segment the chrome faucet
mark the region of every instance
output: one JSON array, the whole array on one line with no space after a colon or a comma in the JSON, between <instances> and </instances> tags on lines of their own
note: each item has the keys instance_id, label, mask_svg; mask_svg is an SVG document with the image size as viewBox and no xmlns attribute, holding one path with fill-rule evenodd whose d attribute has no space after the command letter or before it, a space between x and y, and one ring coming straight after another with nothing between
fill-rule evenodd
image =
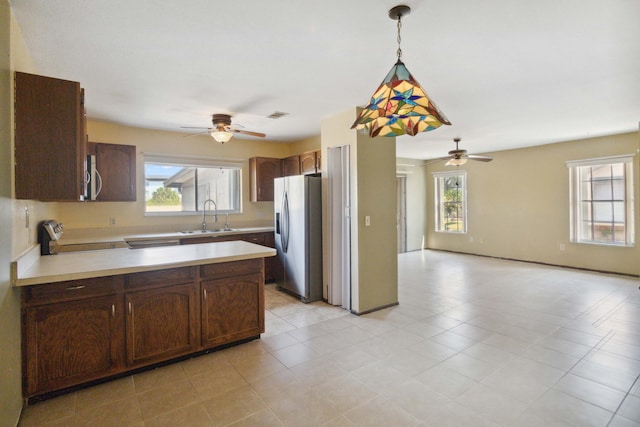
<instances>
[{"instance_id":1,"label":"chrome faucet","mask_svg":"<svg viewBox=\"0 0 640 427\"><path fill-rule=\"evenodd\" d=\"M215 202L211 199L206 199L203 204L202 225L202 231L206 231L207 230L206 217L206 209L207 203L213 203L214 207L214 223L217 223L217 207Z\"/></svg>"}]
</instances>

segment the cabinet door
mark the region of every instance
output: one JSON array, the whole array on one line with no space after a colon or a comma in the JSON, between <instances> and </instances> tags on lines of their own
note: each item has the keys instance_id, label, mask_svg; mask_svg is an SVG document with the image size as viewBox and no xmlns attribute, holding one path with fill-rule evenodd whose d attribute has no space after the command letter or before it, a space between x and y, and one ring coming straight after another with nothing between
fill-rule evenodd
<instances>
[{"instance_id":1,"label":"cabinet door","mask_svg":"<svg viewBox=\"0 0 640 427\"><path fill-rule=\"evenodd\" d=\"M198 346L197 342L196 291L193 283L125 293L126 317L126 353L128 366L143 365L165 360L174 357L195 351Z\"/></svg>"},{"instance_id":2,"label":"cabinet door","mask_svg":"<svg viewBox=\"0 0 640 427\"><path fill-rule=\"evenodd\" d=\"M98 201L136 201L136 147L128 145L96 143L96 164L102 180L102 188L97 197Z\"/></svg>"},{"instance_id":3,"label":"cabinet door","mask_svg":"<svg viewBox=\"0 0 640 427\"><path fill-rule=\"evenodd\" d=\"M299 175L301 170L300 163L300 156L296 155L297 156L291 156L282 160L282 176L286 176Z\"/></svg>"},{"instance_id":4,"label":"cabinet door","mask_svg":"<svg viewBox=\"0 0 640 427\"><path fill-rule=\"evenodd\" d=\"M262 273L255 273L249 275L239 276L201 282L202 292L202 317L201 321L202 343L203 347L213 347L248 338L259 336L264 330L264 295Z\"/></svg>"},{"instance_id":5,"label":"cabinet door","mask_svg":"<svg viewBox=\"0 0 640 427\"><path fill-rule=\"evenodd\" d=\"M15 77L15 186L16 198L49 201L76 201L83 200L85 195L86 147L86 133L84 124L84 97L79 83L36 75L16 72Z\"/></svg>"},{"instance_id":6,"label":"cabinet door","mask_svg":"<svg viewBox=\"0 0 640 427\"><path fill-rule=\"evenodd\" d=\"M265 282L271 282L275 281L279 277L283 277L284 273L283 270L283 266L278 256L273 256L264 258L264 264ZM265 233L265 246L272 248L275 248L275 237L274 233Z\"/></svg>"},{"instance_id":7,"label":"cabinet door","mask_svg":"<svg viewBox=\"0 0 640 427\"><path fill-rule=\"evenodd\" d=\"M302 174L314 174L318 172L317 165L317 155L316 151L309 151L311 152L306 152L300 155L300 159L301 171Z\"/></svg>"},{"instance_id":8,"label":"cabinet door","mask_svg":"<svg viewBox=\"0 0 640 427\"><path fill-rule=\"evenodd\" d=\"M122 308L116 295L24 308L24 337L25 379L26 397L78 384L115 373L122 367L123 345Z\"/></svg>"},{"instance_id":9,"label":"cabinet door","mask_svg":"<svg viewBox=\"0 0 640 427\"><path fill-rule=\"evenodd\" d=\"M253 233L244 235L243 240L272 248L275 248L274 233ZM276 270L281 265L277 256L272 257L264 257L264 278L265 282L271 282L275 280Z\"/></svg>"},{"instance_id":10,"label":"cabinet door","mask_svg":"<svg viewBox=\"0 0 640 427\"><path fill-rule=\"evenodd\" d=\"M274 201L274 179L281 176L281 168L280 159L260 157L255 157L250 159L250 199L252 202L261 201Z\"/></svg>"}]
</instances>

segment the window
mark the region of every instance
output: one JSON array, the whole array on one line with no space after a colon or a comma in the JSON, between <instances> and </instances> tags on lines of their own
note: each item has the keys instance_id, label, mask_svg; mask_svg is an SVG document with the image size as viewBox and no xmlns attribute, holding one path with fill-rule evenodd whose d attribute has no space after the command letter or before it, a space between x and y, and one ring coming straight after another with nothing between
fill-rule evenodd
<instances>
[{"instance_id":1,"label":"window","mask_svg":"<svg viewBox=\"0 0 640 427\"><path fill-rule=\"evenodd\" d=\"M241 162L228 161L200 158L184 158L145 154L144 159L145 189L145 215L177 215L192 214L202 210L204 202L209 199L213 200L219 213L241 213Z\"/></svg>"},{"instance_id":2,"label":"window","mask_svg":"<svg viewBox=\"0 0 640 427\"><path fill-rule=\"evenodd\" d=\"M436 231L460 233L466 233L467 228L466 213L466 171L451 172L434 173L435 185L435 205Z\"/></svg>"},{"instance_id":3,"label":"window","mask_svg":"<svg viewBox=\"0 0 640 427\"><path fill-rule=\"evenodd\" d=\"M567 162L570 172L570 224L571 242L613 245L634 246L633 179L633 156L629 155Z\"/></svg>"}]
</instances>

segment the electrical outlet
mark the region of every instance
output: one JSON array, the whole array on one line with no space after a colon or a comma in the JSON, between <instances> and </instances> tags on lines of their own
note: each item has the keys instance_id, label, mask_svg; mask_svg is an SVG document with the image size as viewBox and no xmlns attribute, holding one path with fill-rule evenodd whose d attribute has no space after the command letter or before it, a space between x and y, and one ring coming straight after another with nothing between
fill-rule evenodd
<instances>
[{"instance_id":1,"label":"electrical outlet","mask_svg":"<svg viewBox=\"0 0 640 427\"><path fill-rule=\"evenodd\" d=\"M472 243L474 242L474 237L472 236L469 237L469 242Z\"/></svg>"},{"instance_id":2,"label":"electrical outlet","mask_svg":"<svg viewBox=\"0 0 640 427\"><path fill-rule=\"evenodd\" d=\"M565 251L565 245L564 243L560 243L559 246L559 250L561 251Z\"/></svg>"},{"instance_id":3,"label":"electrical outlet","mask_svg":"<svg viewBox=\"0 0 640 427\"><path fill-rule=\"evenodd\" d=\"M30 214L29 207L27 206L24 207L25 217L25 228L30 228Z\"/></svg>"},{"instance_id":4,"label":"electrical outlet","mask_svg":"<svg viewBox=\"0 0 640 427\"><path fill-rule=\"evenodd\" d=\"M109 224L111 226L115 226L116 224L116 217L110 217Z\"/></svg>"},{"instance_id":5,"label":"electrical outlet","mask_svg":"<svg viewBox=\"0 0 640 427\"><path fill-rule=\"evenodd\" d=\"M371 224L370 216L366 215L368 216L365 216L365 226L370 226Z\"/></svg>"}]
</instances>

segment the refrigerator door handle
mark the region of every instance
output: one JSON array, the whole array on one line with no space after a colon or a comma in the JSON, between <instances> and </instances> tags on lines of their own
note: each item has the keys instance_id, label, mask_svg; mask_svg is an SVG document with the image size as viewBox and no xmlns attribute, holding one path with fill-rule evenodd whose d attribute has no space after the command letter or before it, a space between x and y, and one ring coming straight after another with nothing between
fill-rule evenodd
<instances>
[{"instance_id":1,"label":"refrigerator door handle","mask_svg":"<svg viewBox=\"0 0 640 427\"><path fill-rule=\"evenodd\" d=\"M290 221L288 195L286 191L285 191L283 199L282 215L282 219L281 232L282 230L281 239L283 251L285 253L289 252L288 251L289 235L289 230L290 226L289 221Z\"/></svg>"}]
</instances>

